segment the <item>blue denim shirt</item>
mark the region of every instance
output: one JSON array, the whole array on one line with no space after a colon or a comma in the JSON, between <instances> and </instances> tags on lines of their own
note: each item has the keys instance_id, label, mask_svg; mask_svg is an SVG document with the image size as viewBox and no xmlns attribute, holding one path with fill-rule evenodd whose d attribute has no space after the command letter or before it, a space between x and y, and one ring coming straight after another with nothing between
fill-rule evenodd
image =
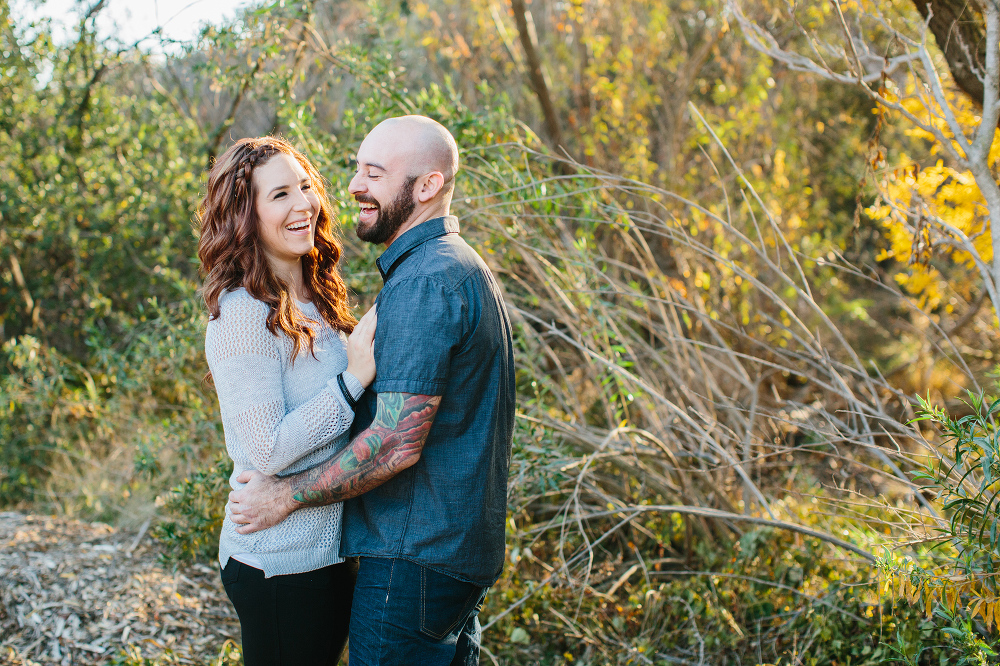
<instances>
[{"instance_id":1,"label":"blue denim shirt","mask_svg":"<svg viewBox=\"0 0 1000 666\"><path fill-rule=\"evenodd\" d=\"M460 237L457 218L449 216L426 221L402 234L376 261L385 283L377 299L378 321L375 342L377 377L357 408L352 437L372 423L379 391L443 396L419 461L383 484L344 504L341 555L346 556L400 557L481 586L493 585L501 572L505 553L506 493L515 409L514 369L511 325L498 285L480 256Z\"/></svg>"}]
</instances>

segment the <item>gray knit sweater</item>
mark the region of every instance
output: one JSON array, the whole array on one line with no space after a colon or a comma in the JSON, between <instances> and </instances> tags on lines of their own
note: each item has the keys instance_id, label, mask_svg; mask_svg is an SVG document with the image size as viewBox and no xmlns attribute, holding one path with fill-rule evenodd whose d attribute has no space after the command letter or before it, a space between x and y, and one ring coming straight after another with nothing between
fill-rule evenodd
<instances>
[{"instance_id":1,"label":"gray knit sweater","mask_svg":"<svg viewBox=\"0 0 1000 666\"><path fill-rule=\"evenodd\" d=\"M225 293L220 299L220 315L208 323L205 350L219 400L227 450L234 463L230 484L235 489L243 486L235 481L244 470L258 470L265 474L283 476L306 470L327 459L346 444L354 414L339 388L336 375L347 368L346 336L325 323L312 304L298 304L303 314L316 321L315 358L305 347L292 362L292 341L283 334L276 336L266 328L267 305L240 289ZM339 556L342 505L300 508L276 526L248 535L238 534L227 510L220 539L219 560L223 569L231 556L249 552L259 560L267 577L309 571L343 561ZM357 387L357 380L345 374Z\"/></svg>"}]
</instances>

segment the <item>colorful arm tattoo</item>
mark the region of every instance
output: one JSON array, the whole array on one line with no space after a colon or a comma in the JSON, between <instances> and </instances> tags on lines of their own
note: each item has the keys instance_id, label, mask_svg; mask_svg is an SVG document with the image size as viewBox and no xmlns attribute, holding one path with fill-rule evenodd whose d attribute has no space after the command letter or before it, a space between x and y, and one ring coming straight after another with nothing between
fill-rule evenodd
<instances>
[{"instance_id":1,"label":"colorful arm tattoo","mask_svg":"<svg viewBox=\"0 0 1000 666\"><path fill-rule=\"evenodd\" d=\"M355 437L347 447L324 463L290 478L294 501L304 505L315 506L331 504L359 495L385 482L418 461L442 397L392 392L378 394L376 414L370 426Z\"/></svg>"}]
</instances>

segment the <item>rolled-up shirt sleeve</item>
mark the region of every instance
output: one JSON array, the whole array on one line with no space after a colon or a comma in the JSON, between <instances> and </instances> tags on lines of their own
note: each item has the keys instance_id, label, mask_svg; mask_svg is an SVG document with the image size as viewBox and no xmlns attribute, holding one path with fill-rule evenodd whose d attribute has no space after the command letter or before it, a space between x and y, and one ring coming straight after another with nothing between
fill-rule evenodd
<instances>
[{"instance_id":1,"label":"rolled-up shirt sleeve","mask_svg":"<svg viewBox=\"0 0 1000 666\"><path fill-rule=\"evenodd\" d=\"M419 276L403 280L384 289L377 298L378 320L375 341L375 353L377 373L374 385L375 392L399 392L426 395L443 395L447 383L450 360L461 347L465 334L464 326L466 305L459 294L432 278Z\"/></svg>"}]
</instances>

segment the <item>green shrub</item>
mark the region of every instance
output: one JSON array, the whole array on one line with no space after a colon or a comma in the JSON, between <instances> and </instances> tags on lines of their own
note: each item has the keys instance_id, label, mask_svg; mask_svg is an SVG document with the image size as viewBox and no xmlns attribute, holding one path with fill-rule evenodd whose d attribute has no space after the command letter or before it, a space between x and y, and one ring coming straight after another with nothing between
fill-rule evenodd
<instances>
[{"instance_id":1,"label":"green shrub","mask_svg":"<svg viewBox=\"0 0 1000 666\"><path fill-rule=\"evenodd\" d=\"M1000 564L1000 432L997 421L1000 410L1000 398L969 391L965 403L969 413L956 418L927 399L918 397L919 409L916 421L931 423L943 435L936 462L913 474L915 480L925 482L924 492L934 492L942 513L929 523L938 536L922 539L909 556L887 554L880 567L896 594L922 610L946 636L955 664L1000 664L997 653L992 647L1000 622L1000 590L996 578ZM903 654L907 663L922 663L919 650Z\"/></svg>"},{"instance_id":2,"label":"green shrub","mask_svg":"<svg viewBox=\"0 0 1000 666\"><path fill-rule=\"evenodd\" d=\"M207 561L217 558L220 532L231 487L229 481L233 468L232 461L225 455L220 455L212 464L199 469L157 501L170 517L154 527L151 535L165 545L163 556L167 561Z\"/></svg>"}]
</instances>

